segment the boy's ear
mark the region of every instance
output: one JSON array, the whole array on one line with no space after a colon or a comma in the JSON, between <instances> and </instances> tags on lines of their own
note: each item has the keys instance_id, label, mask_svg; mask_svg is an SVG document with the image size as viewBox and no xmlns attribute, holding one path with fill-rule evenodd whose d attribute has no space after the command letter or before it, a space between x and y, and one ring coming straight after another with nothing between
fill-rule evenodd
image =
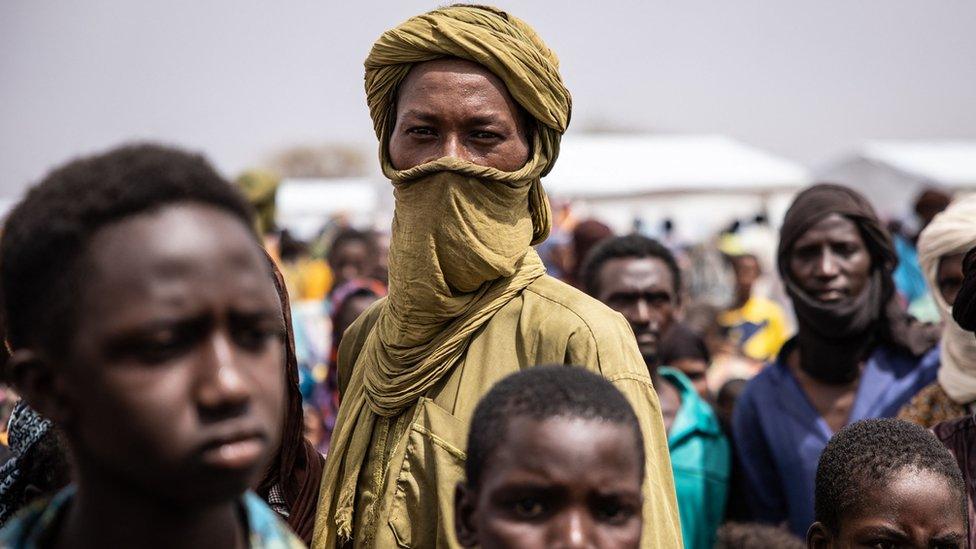
<instances>
[{"instance_id":1,"label":"boy's ear","mask_svg":"<svg viewBox=\"0 0 976 549\"><path fill-rule=\"evenodd\" d=\"M464 547L474 547L478 545L479 538L475 524L475 513L477 494L463 481L457 484L455 492L455 532L458 543Z\"/></svg>"},{"instance_id":2,"label":"boy's ear","mask_svg":"<svg viewBox=\"0 0 976 549\"><path fill-rule=\"evenodd\" d=\"M807 546L808 549L827 549L832 546L832 540L829 533L822 523L818 522L814 522L808 530L806 538Z\"/></svg>"},{"instance_id":3,"label":"boy's ear","mask_svg":"<svg viewBox=\"0 0 976 549\"><path fill-rule=\"evenodd\" d=\"M12 385L21 396L32 408L43 416L61 425L70 420L70 407L63 389L64 382L55 371L50 362L34 351L27 349L18 349L11 354L8 365Z\"/></svg>"}]
</instances>

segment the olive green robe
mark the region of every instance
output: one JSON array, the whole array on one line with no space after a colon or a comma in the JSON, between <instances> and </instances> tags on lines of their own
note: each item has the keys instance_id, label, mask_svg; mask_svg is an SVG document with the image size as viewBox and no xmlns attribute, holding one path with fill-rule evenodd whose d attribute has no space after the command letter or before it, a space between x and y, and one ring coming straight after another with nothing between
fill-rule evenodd
<instances>
[{"instance_id":1,"label":"olive green robe","mask_svg":"<svg viewBox=\"0 0 976 549\"><path fill-rule=\"evenodd\" d=\"M478 401L498 380L520 369L545 364L575 364L601 374L628 398L640 421L646 448L642 547L681 548L681 536L667 441L658 399L630 328L622 316L579 291L551 277L542 276L500 309L472 339L460 363L417 403L399 415L376 421L365 471L371 471L377 459L385 461L385 479L371 479L361 474L357 494L354 536L356 547L458 547L454 534L454 496L456 484L463 479L467 429ZM365 313L347 330L339 350L340 393L345 394L350 386L363 383L363 372L351 369L381 309L382 300ZM376 516L364 519L365 511L377 497ZM336 544L335 531L323 536L328 547Z\"/></svg>"}]
</instances>

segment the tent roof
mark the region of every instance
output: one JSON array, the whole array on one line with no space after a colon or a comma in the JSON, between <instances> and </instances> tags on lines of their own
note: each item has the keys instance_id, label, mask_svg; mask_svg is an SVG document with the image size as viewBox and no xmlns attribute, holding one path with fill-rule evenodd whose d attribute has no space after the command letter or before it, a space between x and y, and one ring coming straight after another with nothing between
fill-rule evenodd
<instances>
[{"instance_id":1,"label":"tent roof","mask_svg":"<svg viewBox=\"0 0 976 549\"><path fill-rule=\"evenodd\" d=\"M876 141L865 144L860 155L872 161L886 164L911 176L954 187L967 187L976 186L976 141Z\"/></svg>"},{"instance_id":2,"label":"tent roof","mask_svg":"<svg viewBox=\"0 0 976 549\"><path fill-rule=\"evenodd\" d=\"M687 193L758 193L797 189L811 182L807 171L800 165L720 135L661 135L596 134L592 135L568 135L563 140L559 158L553 170L543 181L547 191L554 195L575 198L602 198Z\"/></svg>"}]
</instances>

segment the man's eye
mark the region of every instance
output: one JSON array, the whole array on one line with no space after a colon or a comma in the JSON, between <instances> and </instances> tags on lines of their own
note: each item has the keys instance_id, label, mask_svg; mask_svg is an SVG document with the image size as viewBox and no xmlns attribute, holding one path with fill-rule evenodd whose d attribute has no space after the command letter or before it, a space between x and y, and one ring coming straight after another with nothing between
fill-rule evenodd
<instances>
[{"instance_id":1,"label":"man's eye","mask_svg":"<svg viewBox=\"0 0 976 549\"><path fill-rule=\"evenodd\" d=\"M818 254L819 250L815 248L800 248L795 250L794 255L799 258L806 259L810 259L814 258Z\"/></svg>"},{"instance_id":2,"label":"man's eye","mask_svg":"<svg viewBox=\"0 0 976 549\"><path fill-rule=\"evenodd\" d=\"M634 509L630 506L612 502L606 502L597 506L596 513L596 518L602 522L619 525L629 520L634 514Z\"/></svg>"},{"instance_id":3,"label":"man's eye","mask_svg":"<svg viewBox=\"0 0 976 549\"><path fill-rule=\"evenodd\" d=\"M173 334L166 335L152 338L143 342L133 349L135 355L141 361L148 364L159 364L165 362L174 358L184 351L187 345L182 342Z\"/></svg>"},{"instance_id":4,"label":"man's eye","mask_svg":"<svg viewBox=\"0 0 976 549\"><path fill-rule=\"evenodd\" d=\"M266 344L277 338L279 334L272 330L257 328L241 329L236 335L235 339L239 345L245 349L257 352L263 350Z\"/></svg>"},{"instance_id":5,"label":"man's eye","mask_svg":"<svg viewBox=\"0 0 976 549\"><path fill-rule=\"evenodd\" d=\"M418 136L434 136L435 134L434 129L427 127L412 127L407 130L407 133Z\"/></svg>"},{"instance_id":6,"label":"man's eye","mask_svg":"<svg viewBox=\"0 0 976 549\"><path fill-rule=\"evenodd\" d=\"M484 140L491 140L500 139L500 135L492 132L486 131L478 131L471 134L475 139Z\"/></svg>"},{"instance_id":7,"label":"man's eye","mask_svg":"<svg viewBox=\"0 0 976 549\"><path fill-rule=\"evenodd\" d=\"M896 544L889 540L880 540L872 543L871 545L872 549L896 549Z\"/></svg>"},{"instance_id":8,"label":"man's eye","mask_svg":"<svg viewBox=\"0 0 976 549\"><path fill-rule=\"evenodd\" d=\"M546 511L545 506L541 501L531 498L525 498L515 502L513 506L513 510L518 517L525 519L534 519L543 515Z\"/></svg>"}]
</instances>

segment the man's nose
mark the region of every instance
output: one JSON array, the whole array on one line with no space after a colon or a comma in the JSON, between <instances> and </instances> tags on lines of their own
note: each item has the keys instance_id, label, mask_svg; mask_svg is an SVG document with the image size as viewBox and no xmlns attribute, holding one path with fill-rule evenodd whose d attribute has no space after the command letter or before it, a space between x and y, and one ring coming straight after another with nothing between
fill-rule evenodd
<instances>
[{"instance_id":1,"label":"man's nose","mask_svg":"<svg viewBox=\"0 0 976 549\"><path fill-rule=\"evenodd\" d=\"M823 251L816 264L816 275L827 278L835 277L840 273L838 259L835 254L828 249Z\"/></svg>"},{"instance_id":2,"label":"man's nose","mask_svg":"<svg viewBox=\"0 0 976 549\"><path fill-rule=\"evenodd\" d=\"M657 316L648 301L644 299L639 299L634 305L633 310L632 321L636 324L644 326L650 324L656 324L657 320Z\"/></svg>"},{"instance_id":3,"label":"man's nose","mask_svg":"<svg viewBox=\"0 0 976 549\"><path fill-rule=\"evenodd\" d=\"M228 334L217 332L206 342L198 363L197 400L198 405L205 413L221 415L227 414L234 415L250 401L250 388L246 380L242 375L235 354L235 348Z\"/></svg>"},{"instance_id":4,"label":"man's nose","mask_svg":"<svg viewBox=\"0 0 976 549\"><path fill-rule=\"evenodd\" d=\"M469 160L468 157L467 152L459 135L455 133L448 133L444 135L443 143L442 156L458 158L464 160Z\"/></svg>"},{"instance_id":5,"label":"man's nose","mask_svg":"<svg viewBox=\"0 0 976 549\"><path fill-rule=\"evenodd\" d=\"M551 547L562 549L584 549L594 547L593 533L593 522L586 509L574 509L566 511L554 526Z\"/></svg>"}]
</instances>

